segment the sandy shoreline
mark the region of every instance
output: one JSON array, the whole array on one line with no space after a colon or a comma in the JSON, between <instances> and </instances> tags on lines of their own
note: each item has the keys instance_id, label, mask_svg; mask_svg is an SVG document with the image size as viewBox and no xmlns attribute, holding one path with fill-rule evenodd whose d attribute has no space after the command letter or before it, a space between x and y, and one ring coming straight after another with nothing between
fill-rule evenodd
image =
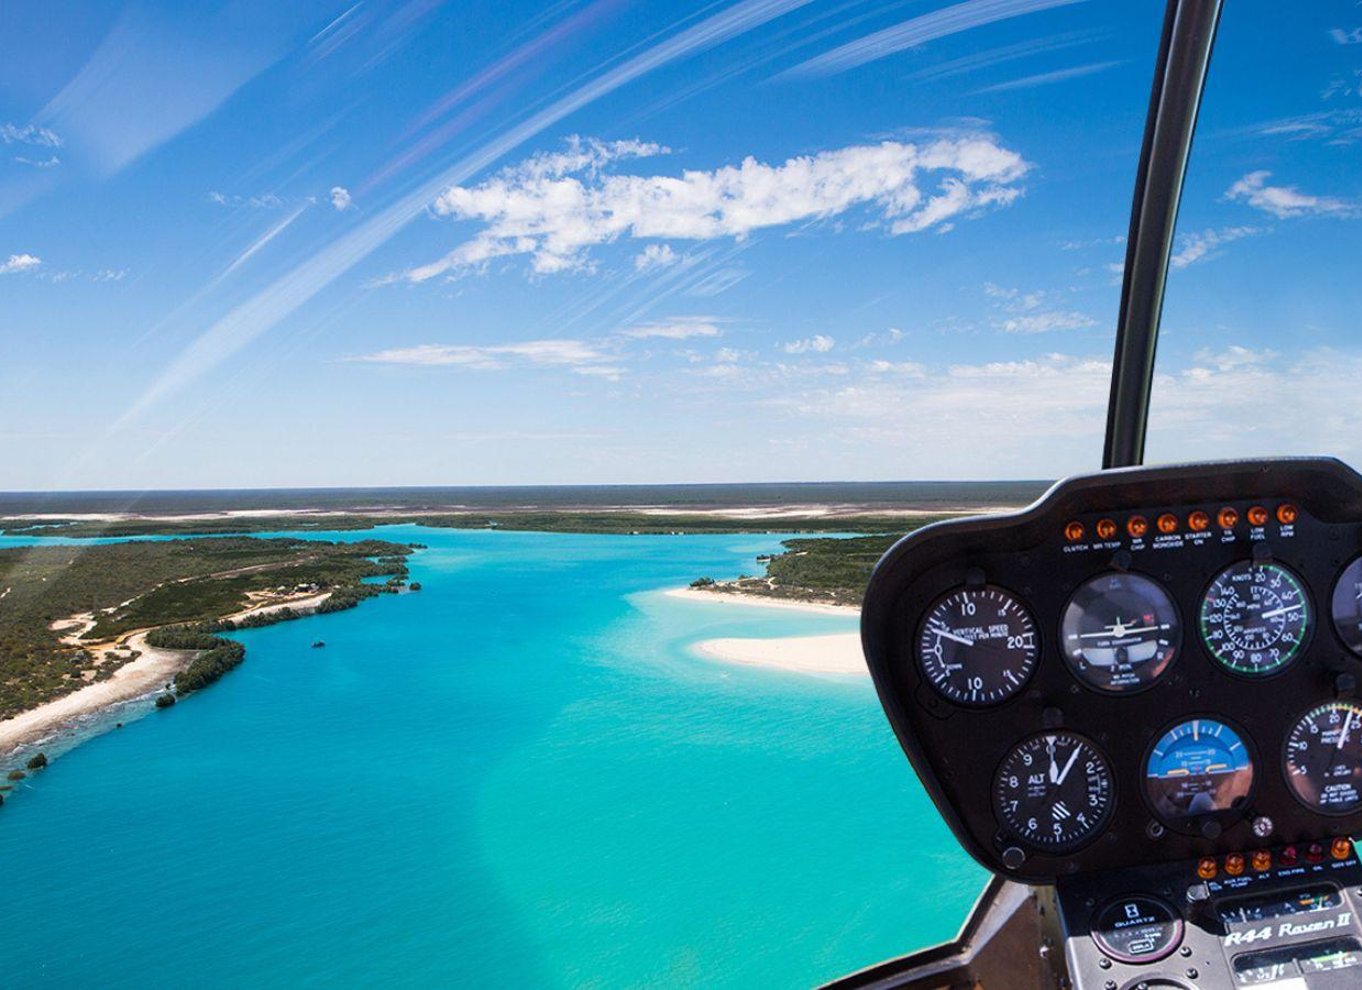
<instances>
[{"instance_id":1,"label":"sandy shoreline","mask_svg":"<svg viewBox=\"0 0 1362 990\"><path fill-rule=\"evenodd\" d=\"M859 632L767 638L718 638L698 642L693 648L696 654L708 660L740 665L765 667L803 674L868 675L862 651ZM680 588L666 590L666 596L718 606L751 606L844 616L858 616L860 611L857 607L803 602L728 592L718 592Z\"/></svg>"},{"instance_id":2,"label":"sandy shoreline","mask_svg":"<svg viewBox=\"0 0 1362 990\"><path fill-rule=\"evenodd\" d=\"M150 696L158 692L188 665L193 653L187 651L171 651L149 646L145 640L148 629L128 635L124 645L140 652L138 658L118 668L107 680L93 682L78 690L43 704L0 723L0 756L6 756L18 748L45 740L68 728L75 722L116 704Z\"/></svg>"},{"instance_id":3,"label":"sandy shoreline","mask_svg":"<svg viewBox=\"0 0 1362 990\"><path fill-rule=\"evenodd\" d=\"M149 646L145 638L151 630L145 628L120 639L117 647L132 649L140 654L136 659L119 667L107 680L91 682L84 687L0 722L0 760L20 748L45 741L71 728L78 722L113 706L157 694L190 664L195 651L170 650ZM241 619L292 609L303 615L310 614L331 595L329 591L264 605L255 604L225 617L225 621L236 622ZM88 628L93 625L93 616L87 625L81 622L84 616L56 622L53 628ZM81 645L68 639L68 645Z\"/></svg>"},{"instance_id":4,"label":"sandy shoreline","mask_svg":"<svg viewBox=\"0 0 1362 990\"><path fill-rule=\"evenodd\" d=\"M858 632L839 634L762 639L754 638L722 638L703 641L695 645L696 652L705 658L733 664L768 667L803 674L868 675Z\"/></svg>"},{"instance_id":5,"label":"sandy shoreline","mask_svg":"<svg viewBox=\"0 0 1362 990\"><path fill-rule=\"evenodd\" d=\"M292 519L310 520L359 516L402 521L416 517L452 517L523 512L559 512L609 515L634 513L649 516L690 517L754 522L811 519L823 520L867 516L910 519L940 516L964 516L1019 511L1020 505L883 505L876 503L822 503L732 506L622 504L618 505L541 505L534 503L510 503L497 507L457 505L417 508L378 506L339 508L306 507L285 509L246 509L175 513L108 512L24 513L0 515L0 523L105 522L150 522L181 523L244 520L278 520L283 524Z\"/></svg>"},{"instance_id":6,"label":"sandy shoreline","mask_svg":"<svg viewBox=\"0 0 1362 990\"><path fill-rule=\"evenodd\" d=\"M665 590L666 596L711 604L721 604L783 609L807 612L852 616L859 615L860 609L854 606L807 602L756 595L728 592L705 591L689 588L674 588Z\"/></svg>"}]
</instances>

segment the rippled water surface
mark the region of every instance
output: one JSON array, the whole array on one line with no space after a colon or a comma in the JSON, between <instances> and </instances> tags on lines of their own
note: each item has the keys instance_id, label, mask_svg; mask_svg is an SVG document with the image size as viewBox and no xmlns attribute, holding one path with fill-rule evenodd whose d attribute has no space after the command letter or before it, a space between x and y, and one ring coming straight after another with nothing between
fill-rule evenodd
<instances>
[{"instance_id":1,"label":"rippled water surface","mask_svg":"<svg viewBox=\"0 0 1362 990\"><path fill-rule=\"evenodd\" d=\"M851 631L853 618L675 600L656 591L697 577L755 571L754 555L778 549L777 536L611 537L383 527L379 536L428 544L411 562L423 592L375 599L354 610L246 632L247 663L200 695L87 741L17 788L0 813L0 854L7 922L0 930L6 986L447 986L451 985L801 987L952 935L984 881L934 814L885 725L868 679L814 678L698 660L689 645L712 636L775 636ZM353 540L373 533L301 534Z\"/></svg>"}]
</instances>

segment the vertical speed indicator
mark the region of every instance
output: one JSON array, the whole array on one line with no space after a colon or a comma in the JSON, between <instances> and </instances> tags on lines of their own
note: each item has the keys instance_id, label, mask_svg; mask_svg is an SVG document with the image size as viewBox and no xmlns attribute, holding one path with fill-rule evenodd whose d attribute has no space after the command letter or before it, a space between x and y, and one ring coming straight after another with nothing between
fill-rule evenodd
<instances>
[{"instance_id":1,"label":"vertical speed indicator","mask_svg":"<svg viewBox=\"0 0 1362 990\"><path fill-rule=\"evenodd\" d=\"M968 707L983 707L1000 703L1015 695L1026 683L1035 668L1039 653L1034 619L1018 599L1002 588L989 585L958 588L940 597L931 605L920 627L916 655L922 674L936 691L951 702Z\"/></svg>"}]
</instances>

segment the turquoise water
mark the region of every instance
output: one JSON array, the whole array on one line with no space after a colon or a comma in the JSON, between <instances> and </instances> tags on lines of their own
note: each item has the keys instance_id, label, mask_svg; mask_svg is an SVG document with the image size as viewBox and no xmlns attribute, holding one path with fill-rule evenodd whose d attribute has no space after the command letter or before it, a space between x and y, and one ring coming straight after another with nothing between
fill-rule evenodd
<instances>
[{"instance_id":1,"label":"turquoise water","mask_svg":"<svg viewBox=\"0 0 1362 990\"><path fill-rule=\"evenodd\" d=\"M180 704L89 740L19 786L0 814L0 865L6 909L0 939L5 985L32 987L307 987L516 985L542 987L802 987L952 935L984 881L936 817L886 727L867 678L814 678L698 660L688 647L702 638L838 632L855 628L850 618L675 600L656 592L698 576L754 571L753 556L776 549L779 536L609 537L383 527L380 535L428 543L410 567L423 592L378 598L350 611L246 632L247 663L217 684ZM355 540L373 534L348 532L307 536Z\"/></svg>"}]
</instances>

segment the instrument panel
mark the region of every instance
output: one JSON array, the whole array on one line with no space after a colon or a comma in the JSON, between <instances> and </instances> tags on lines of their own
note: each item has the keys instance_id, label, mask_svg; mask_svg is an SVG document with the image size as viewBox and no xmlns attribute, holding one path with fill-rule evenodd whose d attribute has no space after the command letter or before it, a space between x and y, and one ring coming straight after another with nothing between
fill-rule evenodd
<instances>
[{"instance_id":1,"label":"instrument panel","mask_svg":"<svg viewBox=\"0 0 1362 990\"><path fill-rule=\"evenodd\" d=\"M1064 480L1022 513L937 523L912 533L888 552L873 574L863 609L862 638L880 700L907 755L946 821L972 856L994 872L1032 883L1144 864L1215 856L1362 832L1362 825L1362 477L1335 459L1262 460L1119 470Z\"/></svg>"}]
</instances>

